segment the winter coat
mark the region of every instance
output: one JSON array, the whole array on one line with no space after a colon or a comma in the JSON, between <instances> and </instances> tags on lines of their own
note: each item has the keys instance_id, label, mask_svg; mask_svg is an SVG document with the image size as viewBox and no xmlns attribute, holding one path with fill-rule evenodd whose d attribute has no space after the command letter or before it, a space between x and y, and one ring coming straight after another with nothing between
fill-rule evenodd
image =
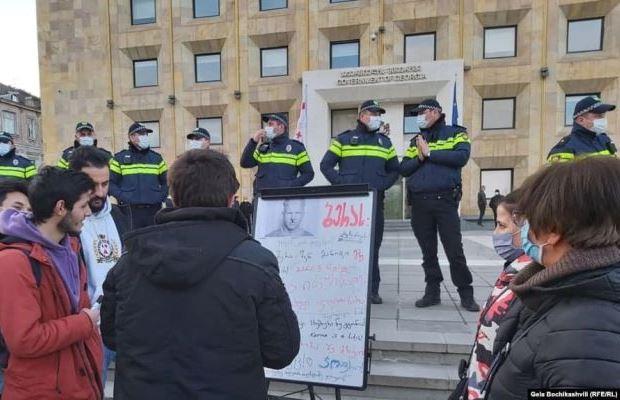
<instances>
[{"instance_id":1,"label":"winter coat","mask_svg":"<svg viewBox=\"0 0 620 400\"><path fill-rule=\"evenodd\" d=\"M116 400L132 399L167 400L171 399L246 400L264 400L267 394L263 367L279 369L288 365L299 352L300 336L297 320L278 272L277 260L273 254L248 236L244 218L238 210L229 208L174 208L161 210L156 217L156 225L131 232L125 238L126 252L112 269L103 285L104 294L101 329L106 346L117 351L114 396Z\"/></svg>"}]
</instances>

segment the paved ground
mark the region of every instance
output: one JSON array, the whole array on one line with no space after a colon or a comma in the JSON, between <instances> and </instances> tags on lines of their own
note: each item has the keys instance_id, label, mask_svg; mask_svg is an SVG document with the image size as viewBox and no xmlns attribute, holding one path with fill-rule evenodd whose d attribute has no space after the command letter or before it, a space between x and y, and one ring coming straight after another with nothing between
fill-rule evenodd
<instances>
[{"instance_id":1,"label":"paved ground","mask_svg":"<svg viewBox=\"0 0 620 400\"><path fill-rule=\"evenodd\" d=\"M386 336L393 336L397 331L402 338L410 333L419 335L453 335L471 337L475 328L475 323L478 313L467 312L460 307L460 301L456 288L451 282L447 259L440 245L439 258L445 280L442 284L442 305L417 310L413 305L414 301L422 296L425 287L423 271L421 267L422 255L418 243L410 229L393 227L386 230L380 256L382 282L379 290L385 304L372 306L371 317L371 331L377 334L378 339L382 339ZM485 300L503 265L502 261L494 252L491 240L491 223L486 221L484 230L473 224L464 221L463 241L466 257L474 279L473 283L476 298L480 304Z\"/></svg>"}]
</instances>

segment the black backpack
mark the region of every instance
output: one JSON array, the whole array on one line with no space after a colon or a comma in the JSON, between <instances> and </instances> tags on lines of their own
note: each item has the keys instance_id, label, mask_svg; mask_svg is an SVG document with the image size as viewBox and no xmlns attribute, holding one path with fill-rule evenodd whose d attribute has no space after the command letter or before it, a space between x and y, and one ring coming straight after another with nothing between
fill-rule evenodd
<instances>
[{"instance_id":1,"label":"black backpack","mask_svg":"<svg viewBox=\"0 0 620 400\"><path fill-rule=\"evenodd\" d=\"M40 287L42 278L42 271L40 263L36 260L31 257L28 252L24 250L18 249L26 255L30 261L31 268L36 284L37 288ZM9 352L5 342L1 333L1 327L0 329L0 369L6 368L8 364ZM4 244L9 244L24 243L24 239L13 237L7 236L0 241Z\"/></svg>"}]
</instances>

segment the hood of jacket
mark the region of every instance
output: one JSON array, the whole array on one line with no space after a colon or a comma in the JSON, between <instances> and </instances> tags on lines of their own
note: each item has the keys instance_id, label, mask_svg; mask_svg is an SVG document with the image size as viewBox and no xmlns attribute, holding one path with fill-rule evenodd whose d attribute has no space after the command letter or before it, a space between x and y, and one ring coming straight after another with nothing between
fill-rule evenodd
<instances>
[{"instance_id":1,"label":"hood of jacket","mask_svg":"<svg viewBox=\"0 0 620 400\"><path fill-rule=\"evenodd\" d=\"M208 277L239 244L249 238L244 217L238 209L226 208L173 208L161 210L156 216L156 225L131 232L125 237L128 263L133 268L139 268L147 278L155 285L175 290L182 290L195 285Z\"/></svg>"},{"instance_id":2,"label":"hood of jacket","mask_svg":"<svg viewBox=\"0 0 620 400\"><path fill-rule=\"evenodd\" d=\"M620 304L620 248L612 246L598 249L580 250L571 250L557 263L549 267L544 267L536 263L532 263L522 270L513 280L510 287L530 309L537 309L540 304L550 297L561 296L576 296L596 298Z\"/></svg>"}]
</instances>

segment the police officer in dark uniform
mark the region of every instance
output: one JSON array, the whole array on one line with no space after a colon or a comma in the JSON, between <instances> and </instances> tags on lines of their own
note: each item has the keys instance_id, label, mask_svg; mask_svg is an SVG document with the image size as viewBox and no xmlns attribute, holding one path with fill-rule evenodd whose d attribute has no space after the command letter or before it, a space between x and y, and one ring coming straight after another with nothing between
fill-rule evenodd
<instances>
[{"instance_id":1,"label":"police officer in dark uniform","mask_svg":"<svg viewBox=\"0 0 620 400\"><path fill-rule=\"evenodd\" d=\"M371 300L373 304L381 304L382 300L379 294L380 272L378 263L380 246L382 242L384 226L384 192L392 186L398 178L399 165L395 150L389 138L379 131L383 124L380 116L386 112L376 100L369 100L362 103L359 109L357 127L339 134L332 142L321 162L321 171L331 184L368 184L370 188L377 190L377 204L375 217L374 248ZM336 164L339 168L335 169Z\"/></svg>"},{"instance_id":2,"label":"police officer in dark uniform","mask_svg":"<svg viewBox=\"0 0 620 400\"><path fill-rule=\"evenodd\" d=\"M93 126L90 122L82 121L77 123L75 130L75 134L74 145L65 149L62 154L57 164L57 166L64 169L68 169L71 156L72 156L75 149L81 146L97 146L97 140L95 131ZM111 157L112 155L108 150L100 149Z\"/></svg>"},{"instance_id":3,"label":"police officer in dark uniform","mask_svg":"<svg viewBox=\"0 0 620 400\"><path fill-rule=\"evenodd\" d=\"M161 155L150 149L150 141L148 135L153 131L138 123L133 123L129 128L128 134L129 138L129 148L114 155L110 162L110 194L116 198L122 210L132 222L132 229L136 229L154 224L154 216L161 208L168 194L167 173L167 166Z\"/></svg>"},{"instance_id":4,"label":"police officer in dark uniform","mask_svg":"<svg viewBox=\"0 0 620 400\"><path fill-rule=\"evenodd\" d=\"M407 190L412 205L411 218L411 225L422 250L426 287L424 296L415 303L415 307L425 307L440 304L440 284L443 279L437 256L438 245L437 240L438 231L450 265L451 278L459 293L462 307L469 311L479 311L479 305L474 301L471 273L468 268L463 249L458 206L462 194L461 185L461 169L467 164L470 154L470 143L465 127L446 125L442 108L435 99L423 100L414 111L421 133L413 138L400 165L401 174L407 178Z\"/></svg>"},{"instance_id":5,"label":"police officer in dark uniform","mask_svg":"<svg viewBox=\"0 0 620 400\"><path fill-rule=\"evenodd\" d=\"M295 187L305 186L314 178L314 172L304 144L288 137L288 121L286 116L282 114L271 114L262 120L267 123L266 127L255 132L243 151L240 162L241 168L252 168L258 166L254 186L254 194L266 188Z\"/></svg>"},{"instance_id":6,"label":"police officer in dark uniform","mask_svg":"<svg viewBox=\"0 0 620 400\"><path fill-rule=\"evenodd\" d=\"M616 147L607 134L607 121L605 117L606 112L614 110L617 106L603 103L598 97L589 96L581 100L576 104L573 116L574 121L571 133L562 139L551 150L547 157L548 162L560 162L571 161L577 158L600 155L615 156L617 151Z\"/></svg>"},{"instance_id":7,"label":"police officer in dark uniform","mask_svg":"<svg viewBox=\"0 0 620 400\"><path fill-rule=\"evenodd\" d=\"M36 173L36 168L34 162L24 157L15 154L16 150L12 136L6 132L0 132L0 179L11 179L30 180Z\"/></svg>"}]
</instances>

